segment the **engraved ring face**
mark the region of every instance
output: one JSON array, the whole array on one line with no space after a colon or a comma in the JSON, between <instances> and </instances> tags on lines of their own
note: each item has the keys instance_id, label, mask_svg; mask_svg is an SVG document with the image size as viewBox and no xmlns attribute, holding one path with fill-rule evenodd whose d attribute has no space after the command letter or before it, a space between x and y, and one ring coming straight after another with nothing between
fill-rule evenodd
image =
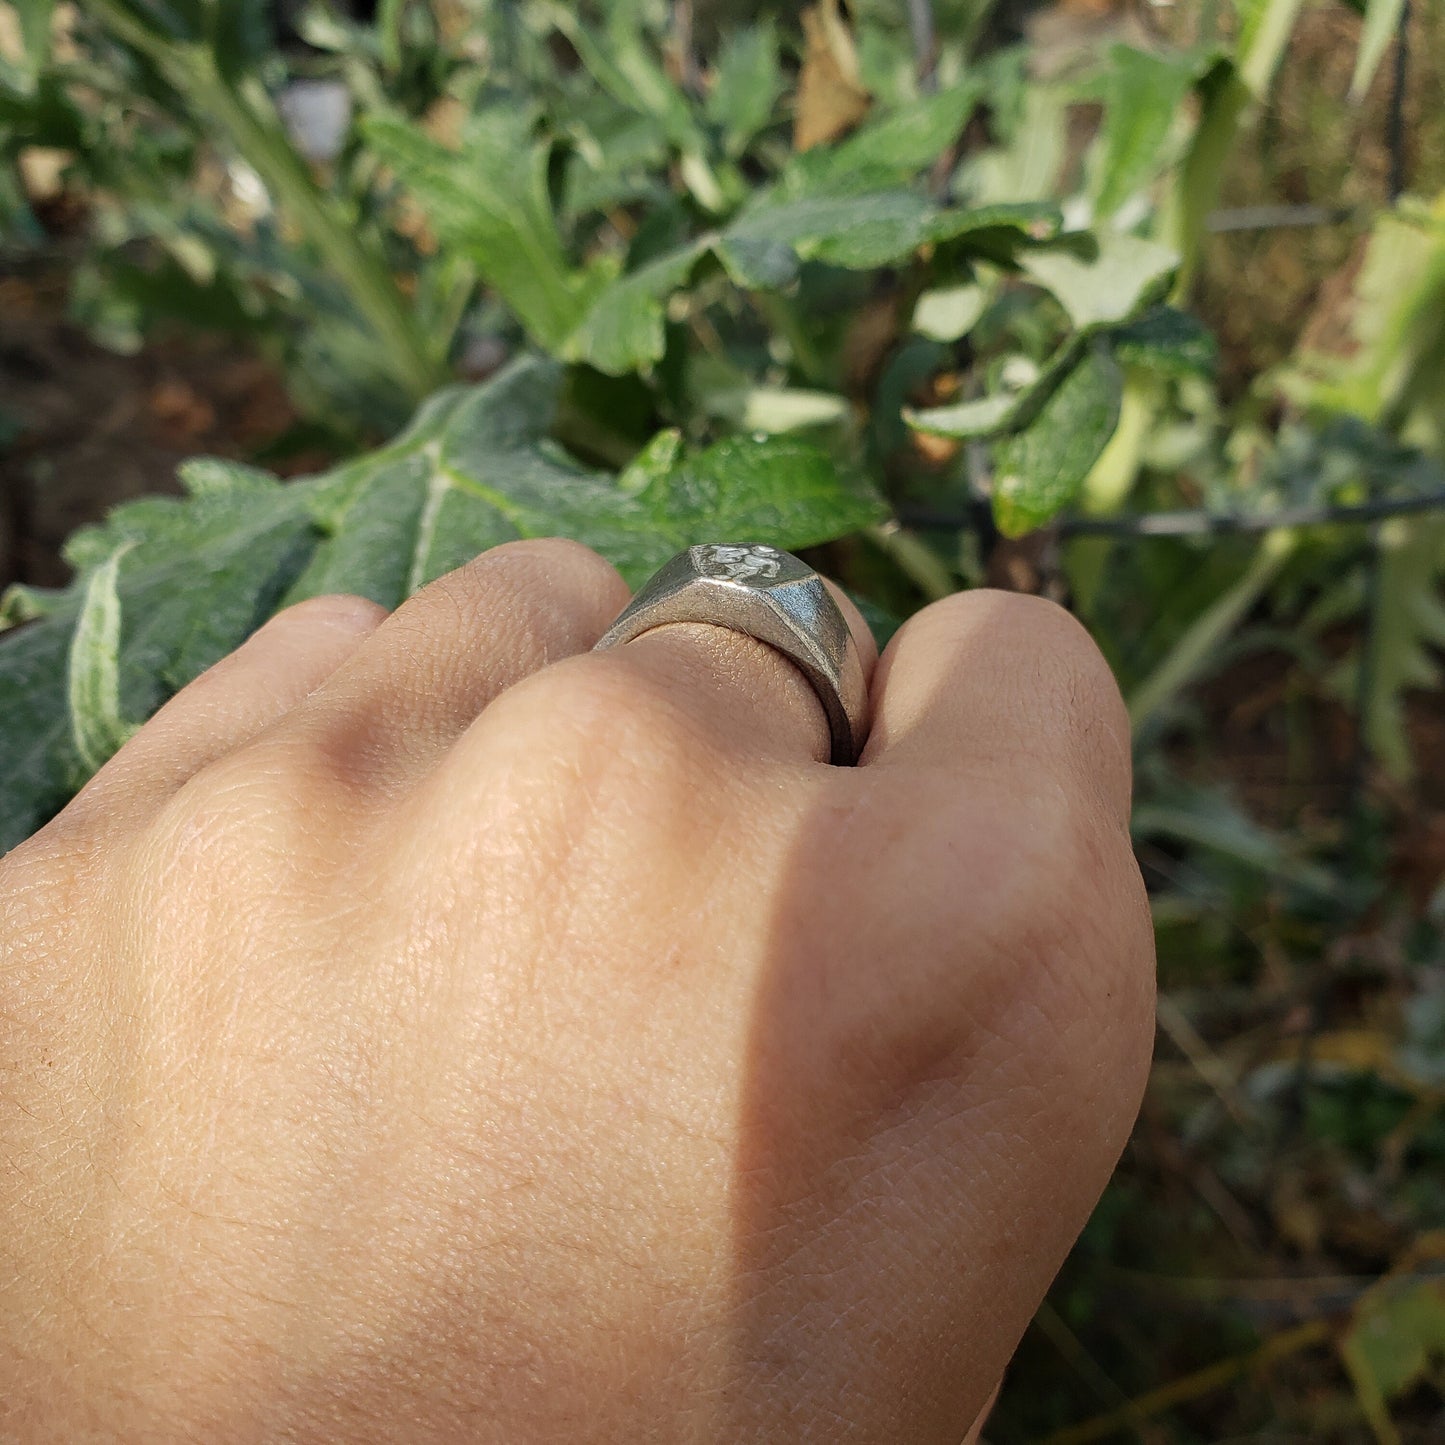
<instances>
[{"instance_id":1,"label":"engraved ring face","mask_svg":"<svg viewBox=\"0 0 1445 1445\"><path fill-rule=\"evenodd\" d=\"M678 622L702 622L732 628L774 647L799 668L811 685L828 719L834 765L854 764L867 734L867 696L859 654L848 625L821 578L796 556L765 545L705 544L694 546L672 558L639 591L597 645L599 650L625 643L657 627Z\"/></svg>"},{"instance_id":2,"label":"engraved ring face","mask_svg":"<svg viewBox=\"0 0 1445 1445\"><path fill-rule=\"evenodd\" d=\"M736 546L709 544L690 549L701 575L741 582L772 580L779 575L782 554L775 549L765 546Z\"/></svg>"}]
</instances>

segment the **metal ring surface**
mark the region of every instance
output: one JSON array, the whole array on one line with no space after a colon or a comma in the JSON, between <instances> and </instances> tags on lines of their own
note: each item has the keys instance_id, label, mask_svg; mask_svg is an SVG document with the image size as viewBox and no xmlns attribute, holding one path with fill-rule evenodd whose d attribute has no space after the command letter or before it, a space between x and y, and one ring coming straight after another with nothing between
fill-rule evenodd
<instances>
[{"instance_id":1,"label":"metal ring surface","mask_svg":"<svg viewBox=\"0 0 1445 1445\"><path fill-rule=\"evenodd\" d=\"M639 591L596 645L597 650L618 646L661 626L683 622L700 622L729 628L768 644L789 659L809 681L826 715L831 739L831 763L844 766L856 763L867 733L867 693L860 656L846 620L818 574L792 554L764 545L703 544L691 547L668 561Z\"/></svg>"}]
</instances>

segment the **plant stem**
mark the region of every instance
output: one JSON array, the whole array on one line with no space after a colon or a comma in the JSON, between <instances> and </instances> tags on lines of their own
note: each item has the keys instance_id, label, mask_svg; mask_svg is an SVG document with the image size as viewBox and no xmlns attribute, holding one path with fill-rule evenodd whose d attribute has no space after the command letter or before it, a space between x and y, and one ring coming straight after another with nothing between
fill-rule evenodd
<instances>
[{"instance_id":1,"label":"plant stem","mask_svg":"<svg viewBox=\"0 0 1445 1445\"><path fill-rule=\"evenodd\" d=\"M1280 530L1267 534L1245 574L1194 621L1154 670L1133 691L1129 699L1129 715L1136 734L1197 676L1212 654L1259 599L1297 547L1299 538L1294 531Z\"/></svg>"},{"instance_id":2,"label":"plant stem","mask_svg":"<svg viewBox=\"0 0 1445 1445\"><path fill-rule=\"evenodd\" d=\"M238 88L219 72L212 55L204 46L165 38L147 29L114 0L93 0L93 6L116 36L145 53L188 100L196 114L216 120L239 155L256 171L277 205L313 245L387 351L394 377L414 399L419 399L446 380L443 363L428 344L384 264L361 244L351 221L333 199L319 189L288 138L274 106L258 81Z\"/></svg>"},{"instance_id":3,"label":"plant stem","mask_svg":"<svg viewBox=\"0 0 1445 1445\"><path fill-rule=\"evenodd\" d=\"M958 584L948 568L926 544L914 534L903 529L895 521L868 528L865 535L890 558L929 601L935 601L951 595L958 590Z\"/></svg>"},{"instance_id":4,"label":"plant stem","mask_svg":"<svg viewBox=\"0 0 1445 1445\"><path fill-rule=\"evenodd\" d=\"M1198 129L1183 165L1162 207L1158 228L1161 238L1179 253L1181 260L1173 291L1175 300L1186 299L1192 287L1209 218L1219 197L1225 165L1232 153L1238 126L1252 95L1233 67L1221 64L1200 83L1202 110Z\"/></svg>"},{"instance_id":5,"label":"plant stem","mask_svg":"<svg viewBox=\"0 0 1445 1445\"><path fill-rule=\"evenodd\" d=\"M810 385L824 389L832 389L823 358L808 336L801 321L785 298L775 293L763 291L750 292L750 298L769 327L785 340L791 353L793 362L800 374Z\"/></svg>"},{"instance_id":6,"label":"plant stem","mask_svg":"<svg viewBox=\"0 0 1445 1445\"><path fill-rule=\"evenodd\" d=\"M380 0L376 13L376 26L379 39L382 61L388 71L394 73L400 69L402 54L401 23L406 0Z\"/></svg>"},{"instance_id":7,"label":"plant stem","mask_svg":"<svg viewBox=\"0 0 1445 1445\"><path fill-rule=\"evenodd\" d=\"M1220 1388L1239 1376L1326 1341L1331 1337L1331 1323L1326 1320L1312 1320L1268 1338L1255 1350L1211 1365L1150 1392L1080 1425L1057 1431L1045 1438L1042 1445L1086 1445L1138 1427L1145 1420Z\"/></svg>"},{"instance_id":8,"label":"plant stem","mask_svg":"<svg viewBox=\"0 0 1445 1445\"><path fill-rule=\"evenodd\" d=\"M1228 61L1217 63L1199 82L1202 115L1190 150L1161 211L1158 230L1161 238L1176 249L1182 258L1174 289L1175 299L1186 298L1193 282L1210 215L1219 199L1225 165L1233 153L1238 128L1251 103L1263 99L1269 90L1293 28L1302 0L1269 0L1242 41L1241 52Z\"/></svg>"}]
</instances>

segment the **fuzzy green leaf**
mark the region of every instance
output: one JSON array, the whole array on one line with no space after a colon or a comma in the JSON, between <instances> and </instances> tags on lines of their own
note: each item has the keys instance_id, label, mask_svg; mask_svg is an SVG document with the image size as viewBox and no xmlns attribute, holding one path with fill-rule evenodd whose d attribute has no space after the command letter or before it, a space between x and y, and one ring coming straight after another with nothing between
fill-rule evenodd
<instances>
[{"instance_id":1,"label":"fuzzy green leaf","mask_svg":"<svg viewBox=\"0 0 1445 1445\"><path fill-rule=\"evenodd\" d=\"M1196 317L1168 306L1160 306L1111 333L1114 354L1121 362L1172 376L1213 376L1218 364L1218 346L1215 336Z\"/></svg>"},{"instance_id":2,"label":"fuzzy green leaf","mask_svg":"<svg viewBox=\"0 0 1445 1445\"><path fill-rule=\"evenodd\" d=\"M584 361L609 375L621 375L634 370L645 370L662 358L665 347L665 307L667 299L687 282L699 257L708 250L709 238L703 238L662 256L610 284L562 349L565 358Z\"/></svg>"},{"instance_id":3,"label":"fuzzy green leaf","mask_svg":"<svg viewBox=\"0 0 1445 1445\"><path fill-rule=\"evenodd\" d=\"M665 303L670 295L684 286L704 254L712 252L738 287L763 291L783 290L795 281L803 261L820 261L847 269L867 270L905 260L924 244L952 241L965 248L1013 250L1040 234L1052 234L1058 223L1053 208L1030 205L1003 205L969 210L940 208L920 193L901 189L854 196L824 195L789 200L779 188L763 193L725 230L698 237L607 286L560 351L567 359L583 361L612 375L651 368L663 355Z\"/></svg>"},{"instance_id":4,"label":"fuzzy green leaf","mask_svg":"<svg viewBox=\"0 0 1445 1445\"><path fill-rule=\"evenodd\" d=\"M601 87L619 103L659 121L672 144L681 150L699 150L702 137L686 97L658 63L656 46L648 42L642 27L641 7L636 0L616 0L606 8L606 34L599 36L583 24L573 7L558 5L550 9L550 18L576 50L584 66Z\"/></svg>"},{"instance_id":5,"label":"fuzzy green leaf","mask_svg":"<svg viewBox=\"0 0 1445 1445\"><path fill-rule=\"evenodd\" d=\"M1095 348L1066 376L1027 429L997 445L994 454L994 515L1001 532L1016 537L1043 525L1077 498L1086 477L1111 437L1117 423L1122 394L1122 378L1118 366L1104 348Z\"/></svg>"},{"instance_id":6,"label":"fuzzy green leaf","mask_svg":"<svg viewBox=\"0 0 1445 1445\"><path fill-rule=\"evenodd\" d=\"M667 472L657 472L637 495L653 527L652 538L667 538L672 552L701 540L758 539L796 550L882 520L888 514L876 496L859 482L840 480L832 460L820 449L786 435L759 439L731 436Z\"/></svg>"},{"instance_id":7,"label":"fuzzy green leaf","mask_svg":"<svg viewBox=\"0 0 1445 1445\"><path fill-rule=\"evenodd\" d=\"M3 610L9 620L35 617L0 643L0 836L0 850L18 842L56 811L126 732L122 719L145 719L171 694L232 649L283 604L336 590L363 594L388 607L480 551L510 538L565 535L595 546L637 584L672 553L697 541L742 537L793 549L819 543L877 520L885 509L867 487L840 479L826 455L793 439L735 438L683 460L675 432L659 437L620 479L582 466L548 441L561 378L560 367L525 358L482 386L450 389L426 402L409 428L387 447L325 474L285 485L252 468L211 461L190 464L181 472L189 497L131 502L73 539L67 554L80 575L65 592L14 595Z\"/></svg>"},{"instance_id":8,"label":"fuzzy green leaf","mask_svg":"<svg viewBox=\"0 0 1445 1445\"><path fill-rule=\"evenodd\" d=\"M730 32L721 45L706 106L707 117L722 131L725 151L732 157L741 156L755 136L769 124L785 84L779 60L779 40L771 21Z\"/></svg>"},{"instance_id":9,"label":"fuzzy green leaf","mask_svg":"<svg viewBox=\"0 0 1445 1445\"><path fill-rule=\"evenodd\" d=\"M815 194L821 191L856 192L862 189L876 190L912 182L945 151L958 137L983 96L981 86L972 78L943 90L923 96L867 123L837 145L816 147L795 157L784 185L795 194Z\"/></svg>"},{"instance_id":10,"label":"fuzzy green leaf","mask_svg":"<svg viewBox=\"0 0 1445 1445\"><path fill-rule=\"evenodd\" d=\"M1161 154L1182 102L1197 77L1198 63L1195 57L1176 54L1157 55L1118 45L1112 52L1113 69L1108 78L1107 105L1093 155L1092 175L1095 210L1100 217L1111 217L1123 203L1157 175Z\"/></svg>"},{"instance_id":11,"label":"fuzzy green leaf","mask_svg":"<svg viewBox=\"0 0 1445 1445\"><path fill-rule=\"evenodd\" d=\"M395 171L404 187L414 195L442 244L468 258L538 342L555 351L584 316L597 288L599 277L572 269L563 251L547 186L547 147L533 138L533 119L525 107L496 106L471 118L456 152L447 149L410 124L390 115L366 120L364 132L379 157Z\"/></svg>"}]
</instances>

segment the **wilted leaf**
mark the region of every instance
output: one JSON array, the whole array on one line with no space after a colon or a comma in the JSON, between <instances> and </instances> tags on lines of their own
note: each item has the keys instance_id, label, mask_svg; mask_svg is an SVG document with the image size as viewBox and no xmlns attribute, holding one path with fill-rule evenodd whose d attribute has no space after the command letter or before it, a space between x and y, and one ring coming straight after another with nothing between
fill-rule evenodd
<instances>
[{"instance_id":1,"label":"wilted leaf","mask_svg":"<svg viewBox=\"0 0 1445 1445\"><path fill-rule=\"evenodd\" d=\"M857 53L852 36L835 0L823 0L800 14L806 43L795 110L794 147L800 152L834 139L848 130L867 113L871 97L861 83Z\"/></svg>"},{"instance_id":2,"label":"wilted leaf","mask_svg":"<svg viewBox=\"0 0 1445 1445\"><path fill-rule=\"evenodd\" d=\"M970 78L936 92L922 96L862 125L856 132L834 146L818 146L794 158L784 186L795 193L855 192L912 182L956 141L981 98L981 87Z\"/></svg>"},{"instance_id":3,"label":"wilted leaf","mask_svg":"<svg viewBox=\"0 0 1445 1445\"><path fill-rule=\"evenodd\" d=\"M0 642L0 749L8 763L0 778L0 850L16 843L56 811L125 732L124 721L147 718L165 698L231 650L282 604L333 591L359 592L390 608L427 582L490 546L517 537L566 535L595 546L636 584L677 549L701 540L747 537L794 549L831 539L879 518L884 508L866 486L840 479L826 455L793 439L734 438L690 459L681 459L676 434L663 434L619 481L573 461L547 440L561 375L557 366L524 359L480 387L449 389L426 402L409 428L388 447L317 477L284 485L254 469L218 462L191 463L181 472L190 497L131 502L74 538L67 554L81 575L66 592L11 597L6 617L39 616Z\"/></svg>"},{"instance_id":4,"label":"wilted leaf","mask_svg":"<svg viewBox=\"0 0 1445 1445\"><path fill-rule=\"evenodd\" d=\"M1087 475L1108 442L1117 423L1122 392L1122 379L1118 366L1103 348L1095 348L1066 376L1027 429L1005 440L994 449L994 514L1001 533L1017 537L1042 525L1076 499Z\"/></svg>"}]
</instances>

